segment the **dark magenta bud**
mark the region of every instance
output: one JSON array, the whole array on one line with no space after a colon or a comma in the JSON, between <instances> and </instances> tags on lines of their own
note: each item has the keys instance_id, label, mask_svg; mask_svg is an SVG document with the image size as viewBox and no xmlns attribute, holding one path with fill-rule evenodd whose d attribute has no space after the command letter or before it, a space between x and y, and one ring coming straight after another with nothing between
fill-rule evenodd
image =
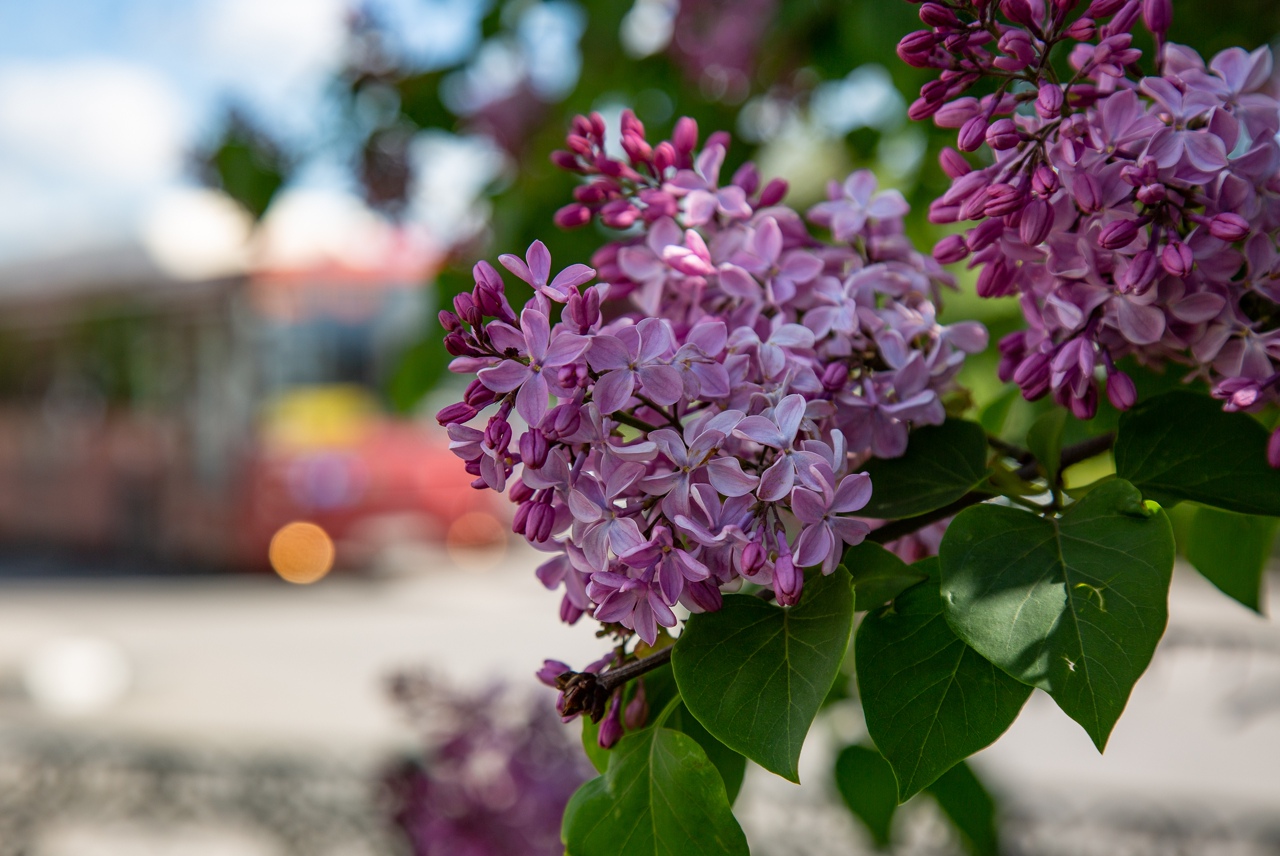
<instances>
[{"instance_id":1,"label":"dark magenta bud","mask_svg":"<svg viewBox=\"0 0 1280 856\"><path fill-rule=\"evenodd\" d=\"M1001 118L991 124L987 130L985 138L987 143L994 149L1000 151L1009 149L1017 146L1021 138L1016 126L1011 118Z\"/></svg>"},{"instance_id":2,"label":"dark magenta bud","mask_svg":"<svg viewBox=\"0 0 1280 856\"><path fill-rule=\"evenodd\" d=\"M627 729L634 731L641 729L646 724L649 712L649 707L646 700L644 680L642 679L637 682L635 694L625 709L624 722Z\"/></svg>"},{"instance_id":3,"label":"dark magenta bud","mask_svg":"<svg viewBox=\"0 0 1280 856\"><path fill-rule=\"evenodd\" d=\"M1074 198L1081 211L1088 214L1098 211L1101 207L1101 195L1096 181L1091 175L1080 173L1075 176L1072 188Z\"/></svg>"},{"instance_id":4,"label":"dark magenta bud","mask_svg":"<svg viewBox=\"0 0 1280 856\"><path fill-rule=\"evenodd\" d=\"M945 237L936 244L933 250L934 257L940 264L951 264L962 260L969 255L969 248L964 235L955 234Z\"/></svg>"},{"instance_id":5,"label":"dark magenta bud","mask_svg":"<svg viewBox=\"0 0 1280 856\"><path fill-rule=\"evenodd\" d=\"M760 207L770 207L779 203L786 195L789 189L788 182L780 178L775 178L768 183L762 191L759 203Z\"/></svg>"},{"instance_id":6,"label":"dark magenta bud","mask_svg":"<svg viewBox=\"0 0 1280 856\"><path fill-rule=\"evenodd\" d=\"M574 229L585 225L590 222L592 215L591 210L585 205L577 203L572 203L559 209L553 217L553 221L557 227L564 229Z\"/></svg>"},{"instance_id":7,"label":"dark magenta bud","mask_svg":"<svg viewBox=\"0 0 1280 856\"><path fill-rule=\"evenodd\" d=\"M1115 371L1108 376L1106 391L1108 399L1117 410L1125 411L1132 407L1136 401L1137 393L1134 382L1125 372Z\"/></svg>"},{"instance_id":8,"label":"dark magenta bud","mask_svg":"<svg viewBox=\"0 0 1280 856\"><path fill-rule=\"evenodd\" d=\"M1044 119L1057 119L1061 114L1064 99L1063 90L1059 84L1047 82L1040 85L1035 105L1036 112Z\"/></svg>"},{"instance_id":9,"label":"dark magenta bud","mask_svg":"<svg viewBox=\"0 0 1280 856\"><path fill-rule=\"evenodd\" d=\"M1101 231L1098 238L1099 245L1105 249L1112 250L1117 250L1127 246L1137 237L1139 227L1135 220L1127 219L1118 219L1106 225Z\"/></svg>"},{"instance_id":10,"label":"dark magenta bud","mask_svg":"<svg viewBox=\"0 0 1280 856\"><path fill-rule=\"evenodd\" d=\"M959 152L952 148L946 146L939 154L939 163L944 172L952 179L965 175L972 171L972 167L969 163Z\"/></svg>"},{"instance_id":11,"label":"dark magenta bud","mask_svg":"<svg viewBox=\"0 0 1280 856\"><path fill-rule=\"evenodd\" d=\"M606 715L600 724L598 735L598 745L608 750L618 743L623 734L623 726L621 720L620 702L621 698L621 689L614 693Z\"/></svg>"},{"instance_id":12,"label":"dark magenta bud","mask_svg":"<svg viewBox=\"0 0 1280 856\"><path fill-rule=\"evenodd\" d=\"M531 428L522 435L519 441L519 449L522 462L527 466L539 469L545 465L550 449L550 445L545 436L536 428Z\"/></svg>"},{"instance_id":13,"label":"dark magenta bud","mask_svg":"<svg viewBox=\"0 0 1280 856\"><path fill-rule=\"evenodd\" d=\"M1163 36L1167 31L1171 23L1173 12L1171 0L1143 0L1142 7L1142 17L1147 29L1159 36Z\"/></svg>"},{"instance_id":14,"label":"dark magenta bud","mask_svg":"<svg viewBox=\"0 0 1280 856\"><path fill-rule=\"evenodd\" d=\"M1037 246L1045 240L1050 232L1054 223L1054 213L1050 204L1042 199L1032 199L1023 210L1021 221L1019 225L1019 234L1022 241L1029 246Z\"/></svg>"},{"instance_id":15,"label":"dark magenta bud","mask_svg":"<svg viewBox=\"0 0 1280 856\"><path fill-rule=\"evenodd\" d=\"M939 40L937 35L930 31L922 30L910 33L902 38L897 46L897 52L900 58L909 65L919 68L929 68L933 51Z\"/></svg>"},{"instance_id":16,"label":"dark magenta bud","mask_svg":"<svg viewBox=\"0 0 1280 856\"><path fill-rule=\"evenodd\" d=\"M969 119L962 125L958 138L958 146L960 150L967 152L977 151L984 141L988 125L985 117L978 115Z\"/></svg>"},{"instance_id":17,"label":"dark magenta bud","mask_svg":"<svg viewBox=\"0 0 1280 856\"><path fill-rule=\"evenodd\" d=\"M454 424L464 423L477 416L477 410L465 402L457 402L447 406L439 411L436 416L437 421L443 426Z\"/></svg>"},{"instance_id":18,"label":"dark magenta bud","mask_svg":"<svg viewBox=\"0 0 1280 856\"><path fill-rule=\"evenodd\" d=\"M1094 0L1086 10L1085 15L1092 18L1107 17L1114 14L1124 5L1127 0Z\"/></svg>"},{"instance_id":19,"label":"dark magenta bud","mask_svg":"<svg viewBox=\"0 0 1280 856\"><path fill-rule=\"evenodd\" d=\"M919 13L921 21L928 26L938 28L946 28L959 26L960 21L952 10L936 2L927 2L922 4Z\"/></svg>"}]
</instances>

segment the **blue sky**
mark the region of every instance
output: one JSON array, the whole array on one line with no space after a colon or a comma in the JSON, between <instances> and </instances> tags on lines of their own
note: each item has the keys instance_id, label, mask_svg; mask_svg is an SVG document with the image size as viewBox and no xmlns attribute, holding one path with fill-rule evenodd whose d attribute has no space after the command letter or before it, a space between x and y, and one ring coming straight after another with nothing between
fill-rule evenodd
<instances>
[{"instance_id":1,"label":"blue sky","mask_svg":"<svg viewBox=\"0 0 1280 856\"><path fill-rule=\"evenodd\" d=\"M348 0L46 0L0 4L0 199L0 258L54 252L76 246L109 243L129 234L160 195L191 182L184 159L194 144L209 138L226 103L240 104L293 144L320 151L332 125L324 92L341 61ZM429 62L470 50L483 4L469 0L377 0L378 7L416 56ZM304 172L300 182L337 187L348 180L337 161L320 157Z\"/></svg>"}]
</instances>

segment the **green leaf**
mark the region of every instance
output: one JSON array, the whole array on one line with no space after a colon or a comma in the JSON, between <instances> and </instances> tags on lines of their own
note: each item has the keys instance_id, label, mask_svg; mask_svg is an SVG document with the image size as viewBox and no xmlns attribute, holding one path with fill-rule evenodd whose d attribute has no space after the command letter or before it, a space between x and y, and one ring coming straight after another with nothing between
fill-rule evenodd
<instances>
[{"instance_id":1,"label":"green leaf","mask_svg":"<svg viewBox=\"0 0 1280 856\"><path fill-rule=\"evenodd\" d=\"M1020 509L987 504L964 510L951 524L941 544L941 593L947 621L961 639L1018 680L1047 691L1065 712L1083 726L1100 751L1125 706L1133 686L1147 666L1167 623L1167 597L1175 550L1170 522L1162 510L1149 508L1133 485L1119 479L1101 484L1054 521Z\"/></svg>"},{"instance_id":2,"label":"green leaf","mask_svg":"<svg viewBox=\"0 0 1280 856\"><path fill-rule=\"evenodd\" d=\"M680 704L673 709L662 725L681 732L696 740L720 773L731 805L737 798L745 773L746 759L717 740ZM631 701L639 685L643 683L651 716L664 709L678 693L671 667L667 665L654 670L627 685L624 698L626 704ZM582 731L583 746L589 759L598 772L605 773L611 752L599 746L597 737L600 726L584 716Z\"/></svg>"},{"instance_id":3,"label":"green leaf","mask_svg":"<svg viewBox=\"0 0 1280 856\"><path fill-rule=\"evenodd\" d=\"M727 595L720 611L692 615L674 648L672 665L686 708L713 735L730 748L787 779L798 782L797 764L804 738L843 661L852 632L853 592L848 573L838 568L831 576L817 576L806 581L800 604L786 609L749 595Z\"/></svg>"},{"instance_id":4,"label":"green leaf","mask_svg":"<svg viewBox=\"0 0 1280 856\"><path fill-rule=\"evenodd\" d=\"M1275 518L1238 514L1202 506L1195 509L1187 534L1185 552L1188 561L1206 578L1223 592L1256 612L1260 612L1262 575L1269 557L1279 521Z\"/></svg>"},{"instance_id":5,"label":"green leaf","mask_svg":"<svg viewBox=\"0 0 1280 856\"><path fill-rule=\"evenodd\" d=\"M855 611L866 611L887 603L906 589L926 579L926 575L910 567L897 556L880 545L867 541L860 544L847 548L843 556L842 565L850 574L853 580L855 600Z\"/></svg>"},{"instance_id":6,"label":"green leaf","mask_svg":"<svg viewBox=\"0 0 1280 856\"><path fill-rule=\"evenodd\" d=\"M1056 408L1037 419L1028 432L1027 439L1028 447L1042 467L1050 484L1056 484L1061 464L1061 451L1067 411L1061 408Z\"/></svg>"},{"instance_id":7,"label":"green leaf","mask_svg":"<svg viewBox=\"0 0 1280 856\"><path fill-rule=\"evenodd\" d=\"M996 805L990 794L967 763L961 762L940 777L926 789L960 833L966 850L974 856L998 856L1000 848L996 818Z\"/></svg>"},{"instance_id":8,"label":"green leaf","mask_svg":"<svg viewBox=\"0 0 1280 856\"><path fill-rule=\"evenodd\" d=\"M733 815L719 773L693 738L668 728L650 728L624 737L611 752L607 773L580 786L566 808L561 832L568 856L736 856L749 853L746 838Z\"/></svg>"},{"instance_id":9,"label":"green leaf","mask_svg":"<svg viewBox=\"0 0 1280 856\"><path fill-rule=\"evenodd\" d=\"M1116 475L1133 483L1145 496L1168 506L1187 500L1245 514L1280 516L1280 472L1266 464L1267 429L1244 413L1224 413L1218 401L1188 392L1174 392L1158 396L1122 416L1115 451Z\"/></svg>"},{"instance_id":10,"label":"green leaf","mask_svg":"<svg viewBox=\"0 0 1280 856\"><path fill-rule=\"evenodd\" d=\"M964 495L986 477L986 436L982 427L974 422L950 419L942 425L914 429L906 455L892 459L874 459L865 466L871 477L874 490L870 502L860 513L872 518L897 519L925 513L945 506Z\"/></svg>"},{"instance_id":11,"label":"green leaf","mask_svg":"<svg viewBox=\"0 0 1280 856\"><path fill-rule=\"evenodd\" d=\"M580 718L582 723L581 738L583 748L587 757L597 772L604 773L607 768L610 751L600 746L598 742L599 724L592 721L589 717L584 715Z\"/></svg>"},{"instance_id":12,"label":"green leaf","mask_svg":"<svg viewBox=\"0 0 1280 856\"><path fill-rule=\"evenodd\" d=\"M903 592L891 606L870 613L860 625L855 646L856 671L868 732L896 775L901 802L923 789L958 762L995 741L1016 718L1032 690L990 663L957 637L945 620L936 579L936 558L911 566L935 572L930 581Z\"/></svg>"},{"instance_id":13,"label":"green leaf","mask_svg":"<svg viewBox=\"0 0 1280 856\"><path fill-rule=\"evenodd\" d=\"M699 744L719 773L726 790L728 802L732 805L739 794L745 773L746 760L742 755L727 747L707 731L688 711L682 703L668 718L665 726L679 731L691 737Z\"/></svg>"},{"instance_id":14,"label":"green leaf","mask_svg":"<svg viewBox=\"0 0 1280 856\"><path fill-rule=\"evenodd\" d=\"M889 764L875 748L861 745L850 745L840 752L835 763L834 771L837 788L846 805L858 820L867 828L878 848L887 848L890 842L892 822L898 805L896 780Z\"/></svg>"}]
</instances>

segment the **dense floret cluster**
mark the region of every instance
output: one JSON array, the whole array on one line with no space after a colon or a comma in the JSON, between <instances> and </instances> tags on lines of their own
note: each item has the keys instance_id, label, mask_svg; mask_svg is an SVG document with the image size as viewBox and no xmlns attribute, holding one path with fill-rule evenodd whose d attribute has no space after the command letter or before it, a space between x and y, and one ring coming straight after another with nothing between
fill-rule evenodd
<instances>
[{"instance_id":1,"label":"dense floret cluster","mask_svg":"<svg viewBox=\"0 0 1280 856\"><path fill-rule=\"evenodd\" d=\"M1170 0L1096 0L1073 20L1074 0L922 3L919 16L930 28L910 34L899 43L899 56L912 65L942 70L922 91L910 114L958 130L958 149L971 153L985 146L993 157L980 168L953 148L940 158L953 186L929 210L936 223L976 221L976 226L940 241L934 255L945 264L967 258L979 269L978 290L983 296L1019 295L1028 326L1001 341L1001 379L1015 381L1029 400L1049 393L1081 419L1094 415L1102 379L1110 402L1123 410L1134 403L1134 384L1114 363L1128 354L1150 363L1169 361L1189 365L1231 409L1252 409L1278 400L1280 349L1280 142L1280 104L1273 95L1272 56L1266 47L1250 53L1234 47L1205 62L1189 48L1164 42L1171 15ZM1154 34L1158 54L1154 73L1143 77L1131 30L1139 20ZM980 97L965 94L982 79L995 82L995 91ZM1069 70L1056 68L1049 55L1064 42Z\"/></svg>"},{"instance_id":2,"label":"dense floret cluster","mask_svg":"<svg viewBox=\"0 0 1280 856\"><path fill-rule=\"evenodd\" d=\"M475 376L463 399L437 415L479 488L505 489L517 505L513 528L550 557L537 572L547 587L564 589L561 618L572 623L587 613L624 637L634 632L649 645L677 622L676 605L694 612L718 609L722 590L747 581L770 589L783 605L798 602L806 566L833 571L845 545L861 542L869 525L850 516L866 505L873 487L861 463L904 453L910 426L944 421L943 401L966 355L986 346L986 331L973 321L945 326L936 320L936 292L949 278L934 260L914 250L901 229L907 204L895 191L878 192L872 174L857 171L808 214L833 240L819 240L799 213L781 204L787 186L778 180L764 186L751 164L721 182L728 137L714 134L699 151L693 120L678 121L672 139L651 145L634 115L622 115L621 157L608 154L601 116L579 117L556 163L586 178L556 221L566 227L593 221L627 232L594 255L594 269L578 263L555 273L546 246L536 241L524 257L499 257L529 297L515 310L499 272L484 261L475 266L475 288L440 315L454 371Z\"/></svg>"}]
</instances>

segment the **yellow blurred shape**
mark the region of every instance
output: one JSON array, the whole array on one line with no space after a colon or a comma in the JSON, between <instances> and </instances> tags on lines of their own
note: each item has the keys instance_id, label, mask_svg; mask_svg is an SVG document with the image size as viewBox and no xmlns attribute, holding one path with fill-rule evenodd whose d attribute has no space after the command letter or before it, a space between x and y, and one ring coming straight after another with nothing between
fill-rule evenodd
<instances>
[{"instance_id":1,"label":"yellow blurred shape","mask_svg":"<svg viewBox=\"0 0 1280 856\"><path fill-rule=\"evenodd\" d=\"M354 445L367 433L371 420L378 412L377 402L368 390L355 385L333 384L296 389L281 395L269 405L266 415L266 432L271 444L288 449L305 449L340 447Z\"/></svg>"},{"instance_id":2,"label":"yellow blurred shape","mask_svg":"<svg viewBox=\"0 0 1280 856\"><path fill-rule=\"evenodd\" d=\"M335 553L333 541L321 527L309 522L296 521L287 524L277 531L270 542L269 551L270 564L279 576L290 583L301 584L310 584L322 579L332 569Z\"/></svg>"}]
</instances>

